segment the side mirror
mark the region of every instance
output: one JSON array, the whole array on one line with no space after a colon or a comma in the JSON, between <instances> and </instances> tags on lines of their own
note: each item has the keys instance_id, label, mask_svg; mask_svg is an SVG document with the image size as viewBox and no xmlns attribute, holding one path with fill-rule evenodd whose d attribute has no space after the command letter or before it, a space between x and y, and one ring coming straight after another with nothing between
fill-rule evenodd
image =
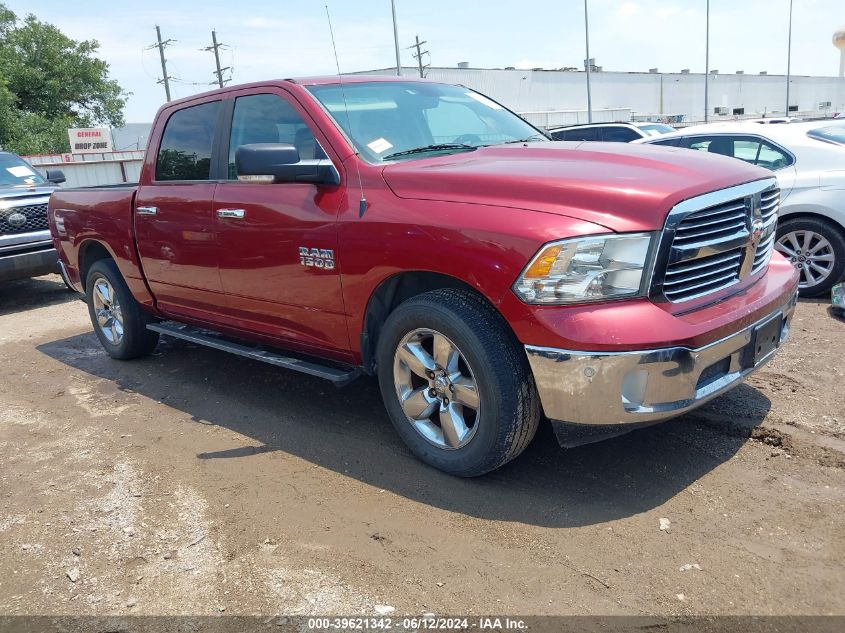
<instances>
[{"instance_id":1,"label":"side mirror","mask_svg":"<svg viewBox=\"0 0 845 633\"><path fill-rule=\"evenodd\" d=\"M329 159L300 160L299 152L293 145L277 143L261 143L240 146L235 153L235 163L238 179L242 181L267 183L304 182L316 184L340 185L339 173Z\"/></svg>"},{"instance_id":2,"label":"side mirror","mask_svg":"<svg viewBox=\"0 0 845 633\"><path fill-rule=\"evenodd\" d=\"M62 170L54 169L47 169L46 172L46 180L56 185L66 182L66 179L64 175Z\"/></svg>"}]
</instances>

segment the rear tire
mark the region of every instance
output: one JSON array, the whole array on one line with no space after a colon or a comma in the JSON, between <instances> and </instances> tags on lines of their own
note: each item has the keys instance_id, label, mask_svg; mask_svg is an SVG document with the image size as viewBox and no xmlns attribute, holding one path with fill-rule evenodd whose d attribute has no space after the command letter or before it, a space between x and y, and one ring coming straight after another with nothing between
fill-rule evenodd
<instances>
[{"instance_id":1,"label":"rear tire","mask_svg":"<svg viewBox=\"0 0 845 633\"><path fill-rule=\"evenodd\" d=\"M800 274L799 293L800 297L813 297L829 293L832 287L845 276L845 236L842 229L831 222L820 218L803 217L787 218L778 227L775 248L791 261Z\"/></svg>"},{"instance_id":2,"label":"rear tire","mask_svg":"<svg viewBox=\"0 0 845 633\"><path fill-rule=\"evenodd\" d=\"M105 351L113 358L123 360L133 359L149 354L158 343L159 334L145 328L156 319L144 311L132 295L114 261L109 259L95 261L88 273L86 283L86 296L90 318L96 334Z\"/></svg>"},{"instance_id":3,"label":"rear tire","mask_svg":"<svg viewBox=\"0 0 845 633\"><path fill-rule=\"evenodd\" d=\"M377 363L379 384L388 414L399 435L417 457L431 466L451 474L464 477L478 476L498 468L520 454L534 437L540 420L539 396L524 351L501 316L480 297L469 291L442 288L407 299L390 314L379 336L377 351Z\"/></svg>"}]
</instances>

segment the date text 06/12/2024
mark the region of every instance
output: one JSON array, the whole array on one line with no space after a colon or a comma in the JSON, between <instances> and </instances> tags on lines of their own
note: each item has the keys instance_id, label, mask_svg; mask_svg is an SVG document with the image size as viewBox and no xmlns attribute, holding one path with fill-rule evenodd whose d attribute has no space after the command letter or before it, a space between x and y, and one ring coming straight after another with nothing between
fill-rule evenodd
<instances>
[{"instance_id":1,"label":"date text 06/12/2024","mask_svg":"<svg viewBox=\"0 0 845 633\"><path fill-rule=\"evenodd\" d=\"M471 628L482 630L500 631L509 630L523 630L527 628L525 621L517 618L501 617L479 617L472 622L470 618L462 617L449 617L422 616L418 617L406 617L399 621L388 617L379 617L371 618L363 617L333 618L321 617L309 618L307 622L307 629L317 631L342 630L397 630L412 631L435 630L467 630Z\"/></svg>"}]
</instances>

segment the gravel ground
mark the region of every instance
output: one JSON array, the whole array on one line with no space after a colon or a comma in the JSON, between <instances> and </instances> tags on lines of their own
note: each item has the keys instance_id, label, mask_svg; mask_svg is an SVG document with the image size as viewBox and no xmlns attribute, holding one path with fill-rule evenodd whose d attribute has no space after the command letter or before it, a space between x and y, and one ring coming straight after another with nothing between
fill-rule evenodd
<instances>
[{"instance_id":1,"label":"gravel ground","mask_svg":"<svg viewBox=\"0 0 845 633\"><path fill-rule=\"evenodd\" d=\"M845 323L832 316L824 303L800 302L790 343L771 364L745 384L691 415L595 445L562 451L545 426L524 456L494 474L473 480L458 480L423 466L409 454L391 428L373 380L363 379L340 391L321 381L190 344L165 340L152 357L132 362L113 361L100 351L85 309L53 276L2 286L0 300L0 614L378 614L393 606L396 613L630 614L845 614L845 388Z\"/></svg>"}]
</instances>

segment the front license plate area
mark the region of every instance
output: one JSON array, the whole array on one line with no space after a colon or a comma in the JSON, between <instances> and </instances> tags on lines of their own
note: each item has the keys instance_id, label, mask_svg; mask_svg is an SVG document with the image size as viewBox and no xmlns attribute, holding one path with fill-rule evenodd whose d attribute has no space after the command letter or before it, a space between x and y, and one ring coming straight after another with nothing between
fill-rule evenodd
<instances>
[{"instance_id":1,"label":"front license plate area","mask_svg":"<svg viewBox=\"0 0 845 633\"><path fill-rule=\"evenodd\" d=\"M779 314L753 329L751 338L752 352L750 355L751 359L751 366L756 366L779 346L783 321L783 316Z\"/></svg>"}]
</instances>

